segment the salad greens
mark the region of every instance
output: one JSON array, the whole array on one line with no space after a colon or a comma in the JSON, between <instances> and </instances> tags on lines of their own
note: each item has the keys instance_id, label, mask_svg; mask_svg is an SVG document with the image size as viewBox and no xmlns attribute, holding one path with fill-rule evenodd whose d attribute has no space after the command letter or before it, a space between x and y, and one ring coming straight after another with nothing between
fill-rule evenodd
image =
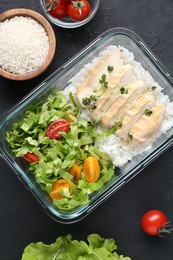
<instances>
[{"instance_id":1,"label":"salad greens","mask_svg":"<svg viewBox=\"0 0 173 260\"><path fill-rule=\"evenodd\" d=\"M75 101L74 97L71 92L68 98L65 97L60 90L57 90L48 96L47 100L43 104L31 106L26 112L21 120L15 123L14 124L11 131L7 132L6 137L16 157L21 157L28 153L33 153L39 157L39 162L32 162L29 166L30 171L34 174L36 182L40 185L42 189L50 193L52 185L55 181L62 178L75 183L76 187L76 191L69 197L65 197L60 200L53 199L53 203L59 208L64 210L68 210L82 204L86 204L89 200L89 194L101 188L114 174L114 166L107 155L98 150L95 146L95 139L103 137L103 134L98 133L96 130L96 126L89 120L83 120L80 116L80 111ZM89 183L85 180L83 173L80 180L75 181L69 171L73 164L76 163L82 169L84 159L89 156L94 156L99 160L100 168L100 177L97 182ZM56 139L52 139L44 135L49 124L60 118L70 121L70 131L67 133L61 131L62 138ZM109 135L117 126L107 131L104 135Z\"/></svg>"},{"instance_id":2,"label":"salad greens","mask_svg":"<svg viewBox=\"0 0 173 260\"><path fill-rule=\"evenodd\" d=\"M24 250L21 260L65 260L69 259L74 260L130 260L130 258L122 255L118 255L116 251L117 247L114 240L110 238L104 239L106 238L102 238L97 234L92 234L87 237L88 244L84 241L71 240L73 236L69 235L62 237L58 237L54 243L47 245L41 242L29 244Z\"/></svg>"}]
</instances>

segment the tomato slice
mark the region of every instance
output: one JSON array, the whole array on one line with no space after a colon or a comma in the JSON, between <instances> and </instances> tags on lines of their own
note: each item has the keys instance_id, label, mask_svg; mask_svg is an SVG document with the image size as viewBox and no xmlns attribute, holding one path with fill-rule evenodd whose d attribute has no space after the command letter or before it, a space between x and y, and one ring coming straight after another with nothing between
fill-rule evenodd
<instances>
[{"instance_id":1,"label":"tomato slice","mask_svg":"<svg viewBox=\"0 0 173 260\"><path fill-rule=\"evenodd\" d=\"M26 160L28 163L37 162L39 161L39 157L33 153L27 152L29 153L27 153L21 157Z\"/></svg>"},{"instance_id":2,"label":"tomato slice","mask_svg":"<svg viewBox=\"0 0 173 260\"><path fill-rule=\"evenodd\" d=\"M70 124L67 120L63 119L59 119L55 121L51 123L50 123L46 131L46 136L52 139L57 139L62 137L62 135L58 133L61 132L63 132L68 133L70 130Z\"/></svg>"}]
</instances>

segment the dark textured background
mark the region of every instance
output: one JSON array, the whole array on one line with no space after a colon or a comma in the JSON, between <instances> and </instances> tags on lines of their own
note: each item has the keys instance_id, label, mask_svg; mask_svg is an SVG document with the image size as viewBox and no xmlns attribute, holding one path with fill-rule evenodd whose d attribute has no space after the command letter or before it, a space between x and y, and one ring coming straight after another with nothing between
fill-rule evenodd
<instances>
[{"instance_id":1,"label":"dark textured background","mask_svg":"<svg viewBox=\"0 0 173 260\"><path fill-rule=\"evenodd\" d=\"M0 159L0 260L19 260L25 246L31 242L42 241L46 243L52 243L60 235L72 234L75 239L86 239L86 236L91 233L98 233L104 237L110 237L114 238L118 246L118 252L130 256L134 260L173 260L173 234L167 235L163 238L146 236L141 229L140 224L140 220L143 213L152 208L157 208L163 210L166 214L169 220L173 222L173 161L172 156L173 148L171 148L161 156L125 186L84 219L78 223L66 225L60 224L56 222L46 215L30 193L23 186L18 180L12 170ZM72 57L79 51L103 32L113 27L126 27L135 31L148 45L158 57L167 67L171 75L173 75L173 0L145 0L141 1L137 0L102 0L98 13L90 23L78 29L64 29L53 26L57 40L57 47L55 59L47 71L41 76L36 79L25 82L14 82L0 77L0 114L12 106L40 83L48 76ZM22 7L32 9L41 12L38 0L0 0L0 13L9 9Z\"/></svg>"}]
</instances>

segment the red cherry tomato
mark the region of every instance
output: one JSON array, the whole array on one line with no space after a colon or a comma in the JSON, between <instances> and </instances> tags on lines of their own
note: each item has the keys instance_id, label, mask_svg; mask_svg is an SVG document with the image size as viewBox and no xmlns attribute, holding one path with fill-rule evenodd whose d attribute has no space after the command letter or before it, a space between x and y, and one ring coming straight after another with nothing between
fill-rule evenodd
<instances>
[{"instance_id":1,"label":"red cherry tomato","mask_svg":"<svg viewBox=\"0 0 173 260\"><path fill-rule=\"evenodd\" d=\"M46 131L46 136L52 139L62 138L61 137L63 136L58 132L63 132L68 133L70 130L70 124L67 120L63 119L59 119L55 121L50 124L49 125Z\"/></svg>"},{"instance_id":2,"label":"red cherry tomato","mask_svg":"<svg viewBox=\"0 0 173 260\"><path fill-rule=\"evenodd\" d=\"M143 215L141 222L142 230L143 228L144 232L152 236L156 235L160 235L158 234L165 232L169 233L169 230L166 230L166 229L168 222L166 215L161 211L159 210L151 210L147 212Z\"/></svg>"},{"instance_id":3,"label":"red cherry tomato","mask_svg":"<svg viewBox=\"0 0 173 260\"><path fill-rule=\"evenodd\" d=\"M47 7L47 11L54 17L58 19L60 19L66 16L67 14L67 5L69 1L67 0L58 0L60 1L54 0L48 0Z\"/></svg>"},{"instance_id":4,"label":"red cherry tomato","mask_svg":"<svg viewBox=\"0 0 173 260\"><path fill-rule=\"evenodd\" d=\"M64 5L66 5L72 0L59 0L60 3Z\"/></svg>"},{"instance_id":5,"label":"red cherry tomato","mask_svg":"<svg viewBox=\"0 0 173 260\"><path fill-rule=\"evenodd\" d=\"M29 153L26 153L23 157L22 155L23 160L24 158L28 163L37 162L39 161L39 157L33 153L27 152Z\"/></svg>"},{"instance_id":6,"label":"red cherry tomato","mask_svg":"<svg viewBox=\"0 0 173 260\"><path fill-rule=\"evenodd\" d=\"M91 7L88 1L86 0L74 0L70 2L67 7L67 13L69 17L73 20L78 21L84 20L87 16L88 18L89 12L90 14Z\"/></svg>"}]
</instances>

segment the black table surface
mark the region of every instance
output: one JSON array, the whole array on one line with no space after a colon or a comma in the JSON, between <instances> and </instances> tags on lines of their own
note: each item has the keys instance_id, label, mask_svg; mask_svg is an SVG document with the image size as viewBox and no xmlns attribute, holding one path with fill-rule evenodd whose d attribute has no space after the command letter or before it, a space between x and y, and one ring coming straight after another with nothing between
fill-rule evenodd
<instances>
[{"instance_id":1,"label":"black table surface","mask_svg":"<svg viewBox=\"0 0 173 260\"><path fill-rule=\"evenodd\" d=\"M130 256L134 260L173 260L173 234L166 235L164 238L147 236L141 229L140 222L142 214L150 209L159 209L164 211L170 221L173 221L173 146L128 183L85 218L79 222L67 225L58 223L51 219L42 209L33 196L19 181L13 172L1 158L0 163L0 260L19 260L26 245L32 242L42 241L48 244L54 242L57 237L63 235L72 234L73 238L86 240L87 235L93 233L97 233L101 236L114 238L117 244L119 253ZM173 75L173 0L158 0L154 1L146 0L141 1L137 0L102 0L98 12L92 21L82 27L75 29L66 29L52 26L56 35L57 45L56 55L49 69L43 74L35 79L24 82L19 82L11 81L1 77L0 80L0 113L4 112L16 103L39 84L47 77L76 54L83 48L103 32L114 27L126 27L136 32L146 43L168 69L169 73ZM0 13L13 8L30 8L42 13L38 0L0 0Z\"/></svg>"}]
</instances>

